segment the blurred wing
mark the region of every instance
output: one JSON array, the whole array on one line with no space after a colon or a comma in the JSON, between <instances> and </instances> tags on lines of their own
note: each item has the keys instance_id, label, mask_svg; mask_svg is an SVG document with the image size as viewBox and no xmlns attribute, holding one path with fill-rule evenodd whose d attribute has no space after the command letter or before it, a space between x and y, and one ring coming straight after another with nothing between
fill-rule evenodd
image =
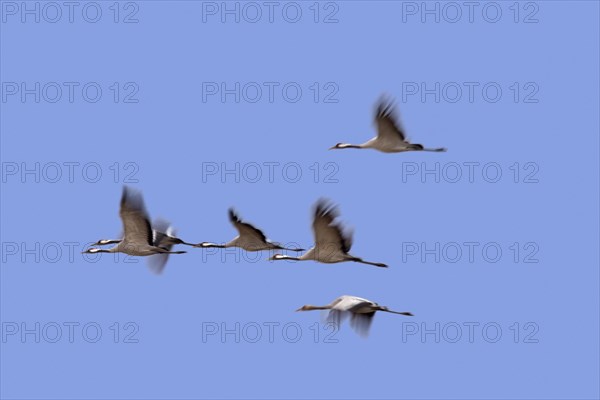
<instances>
[{"instance_id":1,"label":"blurred wing","mask_svg":"<svg viewBox=\"0 0 600 400\"><path fill-rule=\"evenodd\" d=\"M173 248L173 239L168 235L172 234L173 230L169 222L163 219L158 218L153 221L153 242L154 246L162 248L169 251ZM148 266L150 270L157 274L161 274L164 269L169 257L169 253L165 253L161 254L156 254L148 257Z\"/></svg>"},{"instance_id":2,"label":"blurred wing","mask_svg":"<svg viewBox=\"0 0 600 400\"><path fill-rule=\"evenodd\" d=\"M406 141L406 136L400 124L392 103L383 98L379 100L376 110L375 119L378 136L382 139L400 141Z\"/></svg>"},{"instance_id":3,"label":"blurred wing","mask_svg":"<svg viewBox=\"0 0 600 400\"><path fill-rule=\"evenodd\" d=\"M350 313L346 311L336 310L337 309L333 309L331 310L330 310L327 316L326 322L329 323L334 324L336 330L339 330L341 325L343 321L349 317Z\"/></svg>"},{"instance_id":4,"label":"blurred wing","mask_svg":"<svg viewBox=\"0 0 600 400\"><path fill-rule=\"evenodd\" d=\"M145 244L152 245L153 241L153 237L152 230L141 193L133 190L125 186L123 190L120 207L120 217L123 224L124 240L131 243Z\"/></svg>"},{"instance_id":5,"label":"blurred wing","mask_svg":"<svg viewBox=\"0 0 600 400\"><path fill-rule=\"evenodd\" d=\"M152 225L153 233L153 242L154 246L161 247L170 250L173 244L169 237L169 233L173 231L171 226L169 222L163 219L158 218L154 220Z\"/></svg>"},{"instance_id":6,"label":"blurred wing","mask_svg":"<svg viewBox=\"0 0 600 400\"><path fill-rule=\"evenodd\" d=\"M375 312L368 313L352 313L350 321L350 325L353 330L363 337L367 337L369 333L372 322Z\"/></svg>"},{"instance_id":7,"label":"blurred wing","mask_svg":"<svg viewBox=\"0 0 600 400\"><path fill-rule=\"evenodd\" d=\"M156 274L161 274L167 262L169 257L169 253L160 253L162 254L157 254L147 257L148 268ZM170 250L171 245L168 249Z\"/></svg>"},{"instance_id":8,"label":"blurred wing","mask_svg":"<svg viewBox=\"0 0 600 400\"><path fill-rule=\"evenodd\" d=\"M341 249L344 253L348 253L352 245L352 234L349 232L344 232L342 226L333 221L340 215L336 207L328 201L324 199L320 199L316 204L313 222L313 230L316 246L322 248L326 248L330 246L335 246Z\"/></svg>"},{"instance_id":9,"label":"blurred wing","mask_svg":"<svg viewBox=\"0 0 600 400\"><path fill-rule=\"evenodd\" d=\"M240 236L244 236L250 240L258 241L267 243L267 238L263 232L250 224L243 222L231 207L229 210L229 217L231 222L239 232Z\"/></svg>"}]
</instances>

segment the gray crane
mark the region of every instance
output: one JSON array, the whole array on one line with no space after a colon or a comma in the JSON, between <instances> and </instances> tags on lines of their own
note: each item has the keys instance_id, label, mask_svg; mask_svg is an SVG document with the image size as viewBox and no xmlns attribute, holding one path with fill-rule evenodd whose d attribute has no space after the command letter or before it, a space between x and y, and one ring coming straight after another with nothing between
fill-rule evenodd
<instances>
[{"instance_id":1,"label":"gray crane","mask_svg":"<svg viewBox=\"0 0 600 400\"><path fill-rule=\"evenodd\" d=\"M396 114L392 102L382 97L377 104L374 121L377 128L377 136L364 143L359 145L343 143L338 143L329 150L350 148L357 149L373 149L387 153L394 153L412 151L446 152L447 148L426 148L420 144L413 144L409 142Z\"/></svg>"},{"instance_id":2,"label":"gray crane","mask_svg":"<svg viewBox=\"0 0 600 400\"><path fill-rule=\"evenodd\" d=\"M269 260L291 260L302 261L311 260L323 263L336 263L350 261L381 267L387 267L386 264L367 261L349 254L352 244L352 233L344 230L340 223L335 221L339 214L336 206L324 199L321 199L316 202L313 220L313 232L315 240L315 246L299 257L295 257L279 254L274 254Z\"/></svg>"}]
</instances>

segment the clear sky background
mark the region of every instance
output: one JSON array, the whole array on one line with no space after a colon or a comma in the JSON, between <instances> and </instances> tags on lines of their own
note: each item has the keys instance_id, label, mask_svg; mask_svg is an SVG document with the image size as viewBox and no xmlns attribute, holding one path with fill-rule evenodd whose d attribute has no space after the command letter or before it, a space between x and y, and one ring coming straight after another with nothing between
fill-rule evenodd
<instances>
[{"instance_id":1,"label":"clear sky background","mask_svg":"<svg viewBox=\"0 0 600 400\"><path fill-rule=\"evenodd\" d=\"M6 398L575 398L599 398L599 184L598 161L599 57L598 2L561 1L477 3L470 17L468 7L426 2L438 15L424 13L422 2L364 1L276 3L270 23L268 5L238 6L240 23L222 10L222 3L183 1L100 2L75 4L71 23L67 6L2 1L1 52L2 265L1 270L1 397ZM231 205L274 240L312 246L311 207L321 195L340 204L342 220L355 230L352 254L391 265L387 270L351 263L332 265L267 261L268 253L248 255L187 248L189 254L172 256L160 277L149 272L145 261L109 256L88 259L79 254L89 242L120 235L118 208L123 183L142 190L151 216L169 218L185 241L225 242L236 235L225 214ZM384 154L368 150L326 150L338 142L360 143L373 137L373 104L382 92L396 98L407 134L418 144L448 147L448 153ZM321 323L320 312L294 313L303 304L326 304L343 293L364 297L415 316L376 314L369 338L361 338L345 325L335 334ZM234 90L237 81L240 90L221 98L221 83ZM39 9L39 24L22 6Z\"/></svg>"}]
</instances>

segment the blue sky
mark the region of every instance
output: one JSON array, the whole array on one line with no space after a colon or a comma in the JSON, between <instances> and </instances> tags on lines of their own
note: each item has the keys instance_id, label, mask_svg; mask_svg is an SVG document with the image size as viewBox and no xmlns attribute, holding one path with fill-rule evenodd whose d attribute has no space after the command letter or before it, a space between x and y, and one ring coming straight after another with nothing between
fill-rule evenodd
<instances>
[{"instance_id":1,"label":"blue sky","mask_svg":"<svg viewBox=\"0 0 600 400\"><path fill-rule=\"evenodd\" d=\"M304 2L250 3L181 1L169 5L162 1L76 3L73 7L3 1L0 30L2 221L0 396L13 398L599 398L598 149L599 67L598 2L477 3L472 10L460 3L413 2ZM312 246L311 207L320 196L340 204L341 219L355 231L352 254L391 265L388 270L350 263L332 265L267 261L268 255L193 249L171 257L162 276L152 275L143 259L110 256L87 258L80 254L88 242L119 236L118 204L123 184L142 190L150 216L170 219L184 241L226 242L236 235L226 216L230 206L276 241ZM383 92L395 97L407 134L415 143L450 149L447 153L384 154L368 150L326 150L338 142L361 143L373 137L373 104ZM345 325L336 333L323 324L319 312L294 313L303 304L326 304L343 293L363 297L416 316L376 315L369 338L361 338Z\"/></svg>"}]
</instances>

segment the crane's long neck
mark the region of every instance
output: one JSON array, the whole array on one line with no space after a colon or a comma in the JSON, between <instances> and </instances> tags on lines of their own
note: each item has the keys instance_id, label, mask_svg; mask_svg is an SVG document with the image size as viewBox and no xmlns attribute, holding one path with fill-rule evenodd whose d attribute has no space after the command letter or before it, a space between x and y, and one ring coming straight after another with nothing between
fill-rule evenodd
<instances>
[{"instance_id":1,"label":"crane's long neck","mask_svg":"<svg viewBox=\"0 0 600 400\"><path fill-rule=\"evenodd\" d=\"M107 239L103 240L100 240L100 241L95 244L97 245L102 245L117 244L121 242L123 240L119 239Z\"/></svg>"},{"instance_id":2,"label":"crane's long neck","mask_svg":"<svg viewBox=\"0 0 600 400\"><path fill-rule=\"evenodd\" d=\"M303 260L302 258L287 256L289 255L278 255L272 259L277 260L288 260L301 261Z\"/></svg>"},{"instance_id":3,"label":"crane's long neck","mask_svg":"<svg viewBox=\"0 0 600 400\"><path fill-rule=\"evenodd\" d=\"M438 152L446 152L447 150L446 148L442 147L440 148L424 148L420 151Z\"/></svg>"},{"instance_id":4,"label":"crane's long neck","mask_svg":"<svg viewBox=\"0 0 600 400\"><path fill-rule=\"evenodd\" d=\"M364 144L357 145L355 144L340 143L333 148L338 149L349 149L347 148L356 149L361 149L365 147Z\"/></svg>"},{"instance_id":5,"label":"crane's long neck","mask_svg":"<svg viewBox=\"0 0 600 400\"><path fill-rule=\"evenodd\" d=\"M327 310L332 308L332 306L331 305L319 306L307 305L302 308L306 311L313 310Z\"/></svg>"},{"instance_id":6,"label":"crane's long neck","mask_svg":"<svg viewBox=\"0 0 600 400\"><path fill-rule=\"evenodd\" d=\"M227 245L222 245L214 243L207 242L203 242L192 246L196 247L207 248L222 248L231 247L226 244Z\"/></svg>"},{"instance_id":7,"label":"crane's long neck","mask_svg":"<svg viewBox=\"0 0 600 400\"><path fill-rule=\"evenodd\" d=\"M108 249L96 248L92 248L85 251L83 253L91 254L104 253L115 253L117 247L115 247Z\"/></svg>"}]
</instances>

